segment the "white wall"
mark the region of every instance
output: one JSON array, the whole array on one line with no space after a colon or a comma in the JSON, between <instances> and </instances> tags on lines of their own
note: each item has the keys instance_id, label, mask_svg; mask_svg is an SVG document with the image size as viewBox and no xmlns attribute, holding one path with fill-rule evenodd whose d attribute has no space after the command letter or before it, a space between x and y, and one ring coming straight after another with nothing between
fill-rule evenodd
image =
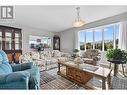
<instances>
[{"instance_id":1,"label":"white wall","mask_svg":"<svg viewBox=\"0 0 127 95\"><path fill-rule=\"evenodd\" d=\"M53 32L49 32L45 30L38 29L30 27L17 24L13 23L8 23L10 24L6 23L3 23L5 24L0 24L1 25L9 26L12 27L21 28L22 30L22 47L23 53L28 52L30 50L29 45L29 35L40 36L47 36L51 38L51 41L54 35L54 33Z\"/></svg>"},{"instance_id":2,"label":"white wall","mask_svg":"<svg viewBox=\"0 0 127 95\"><path fill-rule=\"evenodd\" d=\"M61 51L67 52L71 53L75 47L75 36L74 32L77 30L73 29L75 30L72 29L70 30L68 30L60 33L60 35L58 32L58 34L60 37L60 41L61 43L60 42Z\"/></svg>"}]
</instances>

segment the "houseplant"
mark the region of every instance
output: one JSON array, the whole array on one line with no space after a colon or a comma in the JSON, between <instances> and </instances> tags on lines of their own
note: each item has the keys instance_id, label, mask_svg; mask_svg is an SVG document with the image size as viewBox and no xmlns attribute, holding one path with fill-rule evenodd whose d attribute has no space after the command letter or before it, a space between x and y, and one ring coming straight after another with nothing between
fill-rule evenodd
<instances>
[{"instance_id":1,"label":"houseplant","mask_svg":"<svg viewBox=\"0 0 127 95\"><path fill-rule=\"evenodd\" d=\"M72 58L73 56L74 58L80 55L77 53L80 51L78 49L74 49L73 52Z\"/></svg>"},{"instance_id":2,"label":"houseplant","mask_svg":"<svg viewBox=\"0 0 127 95\"><path fill-rule=\"evenodd\" d=\"M124 61L122 60L126 61L125 60L127 61L127 52L125 50L117 49L111 49L107 51L106 54L106 58L109 60L119 60Z\"/></svg>"}]
</instances>

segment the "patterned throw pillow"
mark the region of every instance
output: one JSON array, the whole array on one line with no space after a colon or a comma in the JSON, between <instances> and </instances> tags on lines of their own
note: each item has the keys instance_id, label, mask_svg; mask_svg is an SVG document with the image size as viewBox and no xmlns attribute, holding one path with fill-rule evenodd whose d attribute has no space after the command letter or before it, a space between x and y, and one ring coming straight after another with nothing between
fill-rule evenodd
<instances>
[{"instance_id":1,"label":"patterned throw pillow","mask_svg":"<svg viewBox=\"0 0 127 95\"><path fill-rule=\"evenodd\" d=\"M57 50L54 50L54 57L61 57L61 52Z\"/></svg>"}]
</instances>

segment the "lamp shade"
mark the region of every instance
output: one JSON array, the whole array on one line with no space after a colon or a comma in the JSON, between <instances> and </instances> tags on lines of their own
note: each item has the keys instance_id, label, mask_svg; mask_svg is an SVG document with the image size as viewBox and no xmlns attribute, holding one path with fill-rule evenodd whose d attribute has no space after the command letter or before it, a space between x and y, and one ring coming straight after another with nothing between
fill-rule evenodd
<instances>
[{"instance_id":1,"label":"lamp shade","mask_svg":"<svg viewBox=\"0 0 127 95\"><path fill-rule=\"evenodd\" d=\"M72 23L73 25L73 27L80 27L84 25L85 23L85 22L81 20L77 20Z\"/></svg>"}]
</instances>

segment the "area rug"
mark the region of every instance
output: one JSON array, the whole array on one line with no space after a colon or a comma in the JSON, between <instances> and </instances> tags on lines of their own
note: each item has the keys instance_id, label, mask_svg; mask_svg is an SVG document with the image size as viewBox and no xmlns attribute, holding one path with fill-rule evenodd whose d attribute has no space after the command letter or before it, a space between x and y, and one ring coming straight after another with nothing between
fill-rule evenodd
<instances>
[{"instance_id":1,"label":"area rug","mask_svg":"<svg viewBox=\"0 0 127 95\"><path fill-rule=\"evenodd\" d=\"M54 75L51 75L44 71L45 72L40 72L41 76L41 81L40 86L41 84L41 89L45 89L48 90L49 89L56 90L71 89L83 89L85 88L81 87L74 83L58 75L52 76Z\"/></svg>"},{"instance_id":2,"label":"area rug","mask_svg":"<svg viewBox=\"0 0 127 95\"><path fill-rule=\"evenodd\" d=\"M112 81L113 79L112 84L112 88L115 89L120 89L124 90L127 89L127 79L125 79L117 77L113 77Z\"/></svg>"},{"instance_id":3,"label":"area rug","mask_svg":"<svg viewBox=\"0 0 127 95\"><path fill-rule=\"evenodd\" d=\"M86 89L82 87L62 77L58 75L57 74L57 69L51 69L53 70L44 71L40 72L41 78L40 88L42 89L49 90L47 89L52 90L60 90L73 89L71 90L76 89ZM117 76L119 77L112 77L112 84L111 82L112 86L112 89L127 89L127 80L124 79L127 79L126 77L125 77L121 79L121 76ZM95 89L101 89L102 85L102 81L95 77L91 79L86 85L87 86L89 86Z\"/></svg>"}]
</instances>

